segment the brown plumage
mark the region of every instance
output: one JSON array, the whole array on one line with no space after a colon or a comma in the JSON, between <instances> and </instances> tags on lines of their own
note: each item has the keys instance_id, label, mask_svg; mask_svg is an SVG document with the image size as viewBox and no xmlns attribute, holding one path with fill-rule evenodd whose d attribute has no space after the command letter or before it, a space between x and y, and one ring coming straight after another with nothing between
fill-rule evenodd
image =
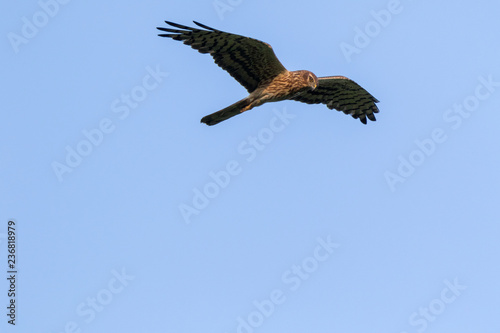
<instances>
[{"instance_id":1,"label":"brown plumage","mask_svg":"<svg viewBox=\"0 0 500 333\"><path fill-rule=\"evenodd\" d=\"M158 35L181 41L202 53L209 53L214 59L215 63L225 70L250 92L247 97L221 110L204 117L200 121L208 125L213 125L268 102L275 102L289 99L311 104L324 103L329 108L341 111L366 124L366 118L376 121L374 114L379 111L376 105L378 100L353 81L343 76L317 77L312 72L303 70L297 71L288 71L280 62L269 44L251 38L220 31L194 21L194 23L205 30L185 26L170 22L164 21L169 25L180 29L164 28L156 28L167 33Z\"/></svg>"}]
</instances>

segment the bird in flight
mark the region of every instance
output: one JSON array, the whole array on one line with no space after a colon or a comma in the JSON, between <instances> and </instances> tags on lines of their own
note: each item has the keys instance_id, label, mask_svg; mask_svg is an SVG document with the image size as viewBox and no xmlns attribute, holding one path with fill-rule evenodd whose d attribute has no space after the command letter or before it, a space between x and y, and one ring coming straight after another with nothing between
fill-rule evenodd
<instances>
[{"instance_id":1,"label":"bird in flight","mask_svg":"<svg viewBox=\"0 0 500 333\"><path fill-rule=\"evenodd\" d=\"M241 100L223 109L202 118L201 122L211 126L265 103L286 100L293 100L311 104L323 103L330 109L341 111L366 124L368 119L372 121L376 120L374 113L380 112L375 103L379 101L355 82L343 76L336 76L318 77L308 70L289 71L281 64L270 45L259 40L214 29L203 24L193 21L199 28L194 28L167 21L165 23L178 29L158 27L162 32L159 36L181 41L202 53L209 53L213 58L216 64L226 71L243 86L247 89L249 95Z\"/></svg>"}]
</instances>

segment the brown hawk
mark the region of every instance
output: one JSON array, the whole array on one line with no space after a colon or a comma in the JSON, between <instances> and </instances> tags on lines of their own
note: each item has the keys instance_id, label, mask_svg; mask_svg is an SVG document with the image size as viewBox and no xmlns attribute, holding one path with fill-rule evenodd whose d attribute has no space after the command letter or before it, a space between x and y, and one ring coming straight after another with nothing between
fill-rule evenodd
<instances>
[{"instance_id":1,"label":"brown hawk","mask_svg":"<svg viewBox=\"0 0 500 333\"><path fill-rule=\"evenodd\" d=\"M294 100L310 104L324 103L330 109L341 111L366 124L368 119L376 121L374 113L380 112L375 104L379 101L355 82L343 76L331 76L318 78L312 72L304 70L294 71L288 71L279 61L270 45L255 39L221 31L194 21L195 24L203 29L189 27L167 21L164 22L179 29L158 27L156 28L169 34L159 34L159 36L181 41L202 53L209 53L214 59L215 63L225 70L243 86L248 90L249 96L223 109L202 118L201 122L209 125L213 125L268 102L273 102L285 100Z\"/></svg>"}]
</instances>

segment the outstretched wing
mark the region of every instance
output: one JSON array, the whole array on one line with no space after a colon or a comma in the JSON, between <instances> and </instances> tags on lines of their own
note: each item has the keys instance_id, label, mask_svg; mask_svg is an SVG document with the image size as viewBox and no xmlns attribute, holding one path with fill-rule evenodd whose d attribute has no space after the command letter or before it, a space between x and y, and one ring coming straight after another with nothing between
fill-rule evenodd
<instances>
[{"instance_id":1,"label":"outstretched wing","mask_svg":"<svg viewBox=\"0 0 500 333\"><path fill-rule=\"evenodd\" d=\"M375 121L376 119L374 114L379 112L378 108L375 103L380 102L363 88L355 82L343 76L331 76L329 77L322 77L318 78L319 83L316 89L304 93L291 99L310 104L316 104L321 103L326 104L329 109L335 109L351 115L355 119L360 119L362 123L367 124L366 118Z\"/></svg>"},{"instance_id":2,"label":"outstretched wing","mask_svg":"<svg viewBox=\"0 0 500 333\"><path fill-rule=\"evenodd\" d=\"M277 58L269 44L250 38L217 30L194 21L194 23L205 30L185 26L171 22L165 21L169 25L182 30L158 27L156 28L169 34L158 34L162 37L169 37L181 41L202 53L210 53L214 59L215 63L225 70L250 92L256 89L261 82L268 81L276 76L286 70Z\"/></svg>"}]
</instances>

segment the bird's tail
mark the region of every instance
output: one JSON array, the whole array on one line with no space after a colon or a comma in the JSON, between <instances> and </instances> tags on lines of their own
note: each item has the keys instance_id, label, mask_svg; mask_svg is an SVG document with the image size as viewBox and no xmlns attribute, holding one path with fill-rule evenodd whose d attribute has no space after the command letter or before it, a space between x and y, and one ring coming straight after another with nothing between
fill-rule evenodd
<instances>
[{"instance_id":1,"label":"bird's tail","mask_svg":"<svg viewBox=\"0 0 500 333\"><path fill-rule=\"evenodd\" d=\"M211 126L228 119L250 109L251 100L247 97L221 110L206 116L201 119L201 122Z\"/></svg>"}]
</instances>

